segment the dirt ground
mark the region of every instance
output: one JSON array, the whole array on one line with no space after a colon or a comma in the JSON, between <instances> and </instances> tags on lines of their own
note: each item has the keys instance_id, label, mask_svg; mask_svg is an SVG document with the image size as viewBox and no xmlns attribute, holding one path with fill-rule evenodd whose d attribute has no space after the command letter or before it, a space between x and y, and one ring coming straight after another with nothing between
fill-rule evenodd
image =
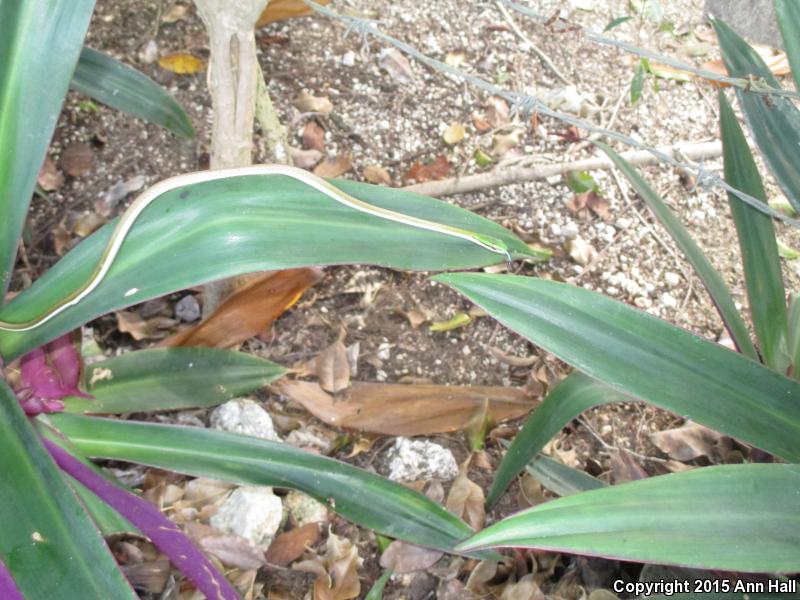
<instances>
[{"instance_id":1,"label":"dirt ground","mask_svg":"<svg viewBox=\"0 0 800 600\"><path fill-rule=\"evenodd\" d=\"M444 154L451 165L450 175L486 171L471 158L477 147L490 154L494 130L478 132L472 114L486 114L487 95L412 61L413 81L401 81L380 67L382 43L372 40L367 51L355 36L345 38L343 28L318 16L269 25L257 33L260 63L292 145L301 148L303 125L314 119L325 131L325 155L352 154L353 167L344 177L363 181L366 166L382 166L397 186L416 161L429 162ZM414 327L403 314L417 310L437 322L472 308L465 298L429 280L427 273L401 273L356 266L326 269L324 278L263 337L246 343L243 348L287 367L312 357L346 331L345 344L360 343L357 380L449 384L551 387L568 372L566 366L484 316L465 327L433 334L426 325ZM635 61L621 52L586 41L574 32L557 33L516 13L511 23L492 1L399 2L352 0L339 6L379 19L383 30L434 57L464 54L460 67L509 89L544 95L565 87L516 34L516 28L546 53L595 110L587 116L595 123L613 122L613 128L656 146L717 138L715 90L704 83L649 80L640 101L632 107L629 96ZM152 0L99 0L86 44L135 66L169 89L188 111L198 135L182 141L157 127L70 94L50 152L57 165L69 144L86 142L91 150L91 168L33 204L26 277L35 278L57 260L57 245L77 241L75 230L111 186L142 175L149 185L174 174L207 168L211 114L204 73L178 76L149 61L144 49L155 42L158 55L184 51L207 59L206 35L192 6L174 23L162 20L174 4ZM609 205L607 215L577 214L567 206L574 195L560 177L466 194L447 199L514 230L524 239L552 249L555 257L546 263L515 266L521 274L559 279L618 298L706 338L718 340L723 326L701 284L669 238L627 186L606 170L592 173ZM681 423L678 417L633 404L593 410L568 426L550 448L558 456L614 484L637 470L623 467L631 461L650 475L667 472L666 457L650 442L647 434ZM745 304L735 231L722 192L687 186L677 171L662 166L644 169L649 181L676 211L730 285L738 303ZM543 554L536 558L544 594L571 598L605 587L617 576L636 577L639 566ZM680 57L690 36L709 37L700 0L662 2L674 33L659 31L655 23L639 15L614 30L615 36ZM540 164L574 160L595 154L559 137L568 127L543 117L535 128L527 117L516 116L499 133L520 132L519 146L495 160L509 161L527 157ZM447 557L429 571L392 578L385 598L465 598L447 580L466 578L468 568ZM585 2L538 1L536 9L600 31L612 18L631 13L627 0L593 2L591 11L577 8ZM360 536L362 591L379 575L373 536L337 521L335 529ZM99 343L109 355L142 345L116 330L113 314L93 324ZM328 117L301 115L291 101L302 91L329 98L335 108ZM266 588L286 586L301 598L310 582L305 575L282 571ZM521 507L516 485L489 518L490 522ZM445 145L441 134L454 121L466 125L466 139L454 146ZM463 461L468 453L461 434L436 437ZM578 237L595 253L582 265L570 256L569 248ZM493 473L474 467L469 476L487 490ZM486 459L495 467L502 453L500 445L489 441ZM283 398L264 394L265 406L285 410ZM797 289L797 273L784 263L788 289ZM780 240L796 246L797 234L779 228ZM257 161L267 161L262 135L257 133ZM61 222L68 238L57 241L52 231ZM714 47L707 55L691 59L698 63L719 57ZM355 464L370 464L370 454L358 456ZM117 212L136 195L131 193L115 208Z\"/></svg>"}]
</instances>

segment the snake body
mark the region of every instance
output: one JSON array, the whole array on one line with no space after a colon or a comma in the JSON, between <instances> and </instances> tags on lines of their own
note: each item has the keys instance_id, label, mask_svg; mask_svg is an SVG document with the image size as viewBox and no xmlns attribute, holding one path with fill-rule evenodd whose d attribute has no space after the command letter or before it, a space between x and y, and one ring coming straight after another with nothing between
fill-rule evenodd
<instances>
[{"instance_id":1,"label":"snake body","mask_svg":"<svg viewBox=\"0 0 800 600\"><path fill-rule=\"evenodd\" d=\"M443 234L462 239L504 256L510 261L511 255L508 246L500 239L459 228L418 218L375 206L360 200L340 190L327 181L305 170L285 165L256 165L247 167L190 173L173 177L159 182L138 196L119 220L93 272L81 286L43 314L29 321L14 323L0 320L0 330L18 332L29 331L39 327L82 300L94 291L107 275L132 227L141 214L152 202L165 193L185 186L238 176L280 175L289 177L307 185L339 203L364 213L406 225Z\"/></svg>"}]
</instances>

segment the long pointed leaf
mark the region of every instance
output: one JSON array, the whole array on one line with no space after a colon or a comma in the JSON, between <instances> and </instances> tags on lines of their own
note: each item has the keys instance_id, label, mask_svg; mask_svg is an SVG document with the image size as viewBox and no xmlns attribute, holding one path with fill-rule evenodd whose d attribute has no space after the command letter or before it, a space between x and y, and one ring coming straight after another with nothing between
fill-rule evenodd
<instances>
[{"instance_id":1,"label":"long pointed leaf","mask_svg":"<svg viewBox=\"0 0 800 600\"><path fill-rule=\"evenodd\" d=\"M730 350L600 294L558 282L515 276L464 273L441 275L434 278L455 288L507 326L592 377L621 392L684 416L789 460L800 460L800 384Z\"/></svg>"},{"instance_id":2,"label":"long pointed leaf","mask_svg":"<svg viewBox=\"0 0 800 600\"><path fill-rule=\"evenodd\" d=\"M787 98L749 93L738 87L736 93L748 126L763 157L789 201L796 210L800 210L800 172L797 168L797 150L800 145L800 110ZM756 86L761 82L776 88L781 86L760 56L741 37L722 21L713 18L712 23L716 32L724 61L730 76L746 78L752 76Z\"/></svg>"},{"instance_id":3,"label":"long pointed leaf","mask_svg":"<svg viewBox=\"0 0 800 600\"><path fill-rule=\"evenodd\" d=\"M749 304L755 331L759 340L765 364L784 374L790 361L786 344L787 321L785 292L773 223L770 217L746 204L735 195L728 193L731 211L737 230L743 263ZM721 128L726 181L734 187L762 200L766 206L766 195L752 154L734 113L721 90L719 94Z\"/></svg>"},{"instance_id":4,"label":"long pointed leaf","mask_svg":"<svg viewBox=\"0 0 800 600\"><path fill-rule=\"evenodd\" d=\"M123 577L98 531L51 460L11 391L4 382L0 382L0 528L0 559L6 566L25 597L31 599L59 597L65 599L104 598L135 599L135 595Z\"/></svg>"},{"instance_id":5,"label":"long pointed leaf","mask_svg":"<svg viewBox=\"0 0 800 600\"><path fill-rule=\"evenodd\" d=\"M165 348L132 352L93 364L85 369L85 390L95 398L89 399L73 397L65 400L65 410L72 412L110 413L143 412L214 406L234 397L260 388L283 375L286 370L276 364L245 353L209 348Z\"/></svg>"},{"instance_id":6,"label":"long pointed leaf","mask_svg":"<svg viewBox=\"0 0 800 600\"><path fill-rule=\"evenodd\" d=\"M502 257L469 241L395 222L352 209L291 178L274 176L237 176L188 186L167 192L147 208L132 229L108 275L91 295L39 328L24 333L0 332L0 354L9 360L101 314L180 289L247 272L322 264L370 263L399 269L440 270L474 267L497 263ZM111 234L111 223L85 240L0 312L0 319L18 323L39 316L68 294L78 289L91 275ZM428 220L453 225L502 239L519 259L538 255L504 228L467 211L433 199L393 189L338 180L335 185L367 202Z\"/></svg>"},{"instance_id":7,"label":"long pointed leaf","mask_svg":"<svg viewBox=\"0 0 800 600\"><path fill-rule=\"evenodd\" d=\"M52 422L86 455L140 463L189 474L246 484L285 487L300 490L335 509L338 514L360 525L418 545L447 550L473 532L465 523L428 498L401 485L335 460L305 452L284 444L269 442L257 438L207 430L59 414L51 416Z\"/></svg>"},{"instance_id":8,"label":"long pointed leaf","mask_svg":"<svg viewBox=\"0 0 800 600\"><path fill-rule=\"evenodd\" d=\"M560 462L541 454L526 466L526 471L534 477L546 488L560 496L567 496L608 486L606 483L578 469L570 467Z\"/></svg>"},{"instance_id":9,"label":"long pointed leaf","mask_svg":"<svg viewBox=\"0 0 800 600\"><path fill-rule=\"evenodd\" d=\"M793 77L797 88L800 89L800 4L795 0L775 0L776 20L781 32L786 52L791 68Z\"/></svg>"},{"instance_id":10,"label":"long pointed leaf","mask_svg":"<svg viewBox=\"0 0 800 600\"><path fill-rule=\"evenodd\" d=\"M657 194L641 176L632 165L609 147L601 142L595 142L597 146L602 149L630 181L638 193L665 228L692 265L706 288L735 344L743 354L757 360L758 354L750 339L747 327L735 305L734 301L726 284L687 230Z\"/></svg>"},{"instance_id":11,"label":"long pointed leaf","mask_svg":"<svg viewBox=\"0 0 800 600\"><path fill-rule=\"evenodd\" d=\"M18 242L40 167L43 161L75 66L94 5L94 0L3 0L0 4L0 216L0 305L5 294L16 254Z\"/></svg>"},{"instance_id":12,"label":"long pointed leaf","mask_svg":"<svg viewBox=\"0 0 800 600\"><path fill-rule=\"evenodd\" d=\"M459 545L462 550L502 547L526 547L604 556L628 560L746 572L797 572L800 567L800 465L770 464L750 464L711 467L652 478L577 494L551 501L498 522Z\"/></svg>"},{"instance_id":13,"label":"long pointed leaf","mask_svg":"<svg viewBox=\"0 0 800 600\"><path fill-rule=\"evenodd\" d=\"M111 107L159 125L183 137L191 138L195 133L188 116L178 102L165 90L144 74L103 53L84 47L72 78L71 85L74 90L89 96Z\"/></svg>"},{"instance_id":14,"label":"long pointed leaf","mask_svg":"<svg viewBox=\"0 0 800 600\"><path fill-rule=\"evenodd\" d=\"M573 419L590 408L604 403L632 401L636 399L625 396L579 372L574 372L556 386L545 398L539 407L530 415L510 446L496 472L495 478L486 499L487 506L494 506L513 479L536 457L549 440Z\"/></svg>"}]
</instances>

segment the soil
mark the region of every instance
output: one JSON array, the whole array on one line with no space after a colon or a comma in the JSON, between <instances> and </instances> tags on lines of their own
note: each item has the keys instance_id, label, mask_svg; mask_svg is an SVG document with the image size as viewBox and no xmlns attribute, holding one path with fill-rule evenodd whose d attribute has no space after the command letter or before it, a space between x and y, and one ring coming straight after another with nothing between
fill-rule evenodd
<instances>
[{"instance_id":1,"label":"soil","mask_svg":"<svg viewBox=\"0 0 800 600\"><path fill-rule=\"evenodd\" d=\"M397 186L414 163L447 156L452 174L483 172L471 157L477 147L489 153L495 130L479 133L471 115L486 113L487 94L412 62L414 81L400 81L380 67L382 44L374 40L364 49L356 36L345 38L343 28L320 17L306 17L263 27L256 36L269 91L296 147L301 148L303 126L313 118L324 130L325 155L352 154L353 168L343 176L363 181L366 166L383 166ZM552 386L569 371L566 366L485 316L465 327L432 334L426 325L414 327L403 314L417 310L440 322L471 309L469 301L420 273L402 273L357 266L326 269L324 278L265 335L247 342L243 349L288 366L310 359L345 330L345 344L360 343L357 380L465 385ZM174 174L207 168L211 112L204 74L176 75L147 60L143 48L154 41L159 55L183 51L207 59L206 37L193 7L174 23L161 21L173 4L151 0L99 0L86 44L131 64L164 86L184 105L198 133L193 140L182 140L158 128L70 93L49 153L58 165L68 146L83 141L91 150L91 168L33 203L26 257L13 288L18 290L58 260L58 224L66 233L67 245L79 241L74 228L95 211L95 204L113 185L143 175L149 185ZM574 214L567 205L574 195L561 179L505 186L448 199L555 251L547 263L515 266L515 273L561 280L610 295L712 340L719 339L723 326L701 284L670 239L638 199L606 170L592 174L609 205L607 217ZM574 32L557 33L514 12L513 21L599 110L588 118L606 123L619 106L613 128L655 145L717 138L715 89L703 84L649 79L639 102L632 106L629 98L635 60L615 50L587 42ZM355 0L347 4L357 12L380 19L381 29L438 59L462 52L464 68L505 87L542 95L565 86L525 46L495 2L399 2ZM646 434L682 423L678 417L641 405L620 405L590 411L563 431L549 448L557 457L615 484L633 471L619 468L620 453L651 475L666 472L665 457L650 442ZM716 190L687 187L676 170L653 166L644 174L681 218L730 285L738 303L745 305L736 236L724 195ZM568 597L607 586L615 576L635 577L639 567L602 561L539 555L539 568L555 565L539 582L545 594ZM566 125L542 117L535 128L527 117L515 116L502 132L520 131L520 146L498 160L532 157L536 163L573 160L593 155L556 135L567 131ZM464 581L469 570L447 557L427 572L393 577L385 598L455 598L449 578ZM628 0L604 0L583 11L568 1L537 2L538 11L601 31L612 18L630 13ZM655 23L639 15L614 30L616 36L653 49L679 55L688 37L659 31ZM662 3L675 31L709 37L700 0ZM143 345L115 331L115 319L108 315L92 325L102 346L110 355ZM380 573L373 534L360 532L362 592ZM334 109L330 116L301 115L291 102L302 90L331 99ZM302 597L310 584L307 576L283 572L266 587L289 589L290 597ZM516 484L488 517L490 522L520 508L520 487ZM569 257L568 244L578 236L592 247L597 255L584 266ZM442 131L454 121L466 125L467 137L452 148L442 141ZM454 451L459 463L468 456L462 434L435 438ZM472 467L469 476L487 490L493 473ZM489 440L486 457L495 468L502 454L501 445ZM779 238L790 246L799 244L797 233L779 227ZM261 132L256 134L256 161L268 162ZM787 289L797 289L798 274L785 262ZM502 356L533 357L532 366L515 366ZM284 411L283 399L264 394L265 405ZM368 453L355 458L356 464L369 465L375 457ZM130 194L113 209L118 213L136 194ZM354 531L338 519L334 530ZM369 294L352 292L366 281ZM769 181L770 198L780 194ZM698 63L718 57L713 50Z\"/></svg>"}]
</instances>

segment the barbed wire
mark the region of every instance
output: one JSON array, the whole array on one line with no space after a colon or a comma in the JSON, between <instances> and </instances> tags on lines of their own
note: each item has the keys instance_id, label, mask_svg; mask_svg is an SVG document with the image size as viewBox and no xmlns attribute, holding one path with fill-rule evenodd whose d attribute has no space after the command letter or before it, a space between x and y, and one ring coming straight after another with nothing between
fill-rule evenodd
<instances>
[{"instance_id":1,"label":"barbed wire","mask_svg":"<svg viewBox=\"0 0 800 600\"><path fill-rule=\"evenodd\" d=\"M579 27L575 28L570 27L569 31L580 31L589 41L618 48L634 55L652 60L715 82L740 88L754 94L771 95L795 99L800 99L800 93L790 90L772 87L764 82L755 82L750 79L726 76L706 69L699 68L670 56L637 46L631 43L609 37L599 32ZM505 6L521 14L544 24L550 20L545 16L528 7L509 0L498 0Z\"/></svg>"},{"instance_id":2,"label":"barbed wire","mask_svg":"<svg viewBox=\"0 0 800 600\"><path fill-rule=\"evenodd\" d=\"M508 101L515 112L525 114L536 113L550 117L591 133L617 141L627 146L648 152L661 161L673 167L694 174L698 186L705 188L717 187L726 190L757 210L794 227L800 227L800 220L788 216L772 208L765 202L730 185L718 175L698 165L683 162L656 148L639 141L632 137L594 124L586 120L551 108L542 100L535 96L500 88L490 82L426 55L412 46L385 33L376 26L377 21L339 13L317 3L312 0L302 0L313 10L323 15L346 25L348 33L357 33L361 38L363 43L370 36L385 41L420 62L440 71L467 82L480 89Z\"/></svg>"}]
</instances>

